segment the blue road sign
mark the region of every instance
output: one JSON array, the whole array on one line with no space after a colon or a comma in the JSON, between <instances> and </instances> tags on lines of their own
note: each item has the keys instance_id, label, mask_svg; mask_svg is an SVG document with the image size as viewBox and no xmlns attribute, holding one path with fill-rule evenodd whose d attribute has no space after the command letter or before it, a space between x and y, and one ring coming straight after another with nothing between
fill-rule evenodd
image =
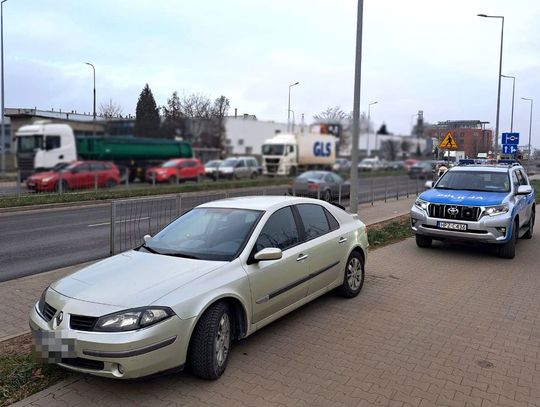
<instances>
[{"instance_id":1,"label":"blue road sign","mask_svg":"<svg viewBox=\"0 0 540 407\"><path fill-rule=\"evenodd\" d=\"M512 144L508 145L509 144L505 144L501 147L503 147L503 154L515 154L518 150L517 146L516 146Z\"/></svg>"},{"instance_id":2,"label":"blue road sign","mask_svg":"<svg viewBox=\"0 0 540 407\"><path fill-rule=\"evenodd\" d=\"M502 133L502 144L505 145L518 145L519 143L519 133Z\"/></svg>"}]
</instances>

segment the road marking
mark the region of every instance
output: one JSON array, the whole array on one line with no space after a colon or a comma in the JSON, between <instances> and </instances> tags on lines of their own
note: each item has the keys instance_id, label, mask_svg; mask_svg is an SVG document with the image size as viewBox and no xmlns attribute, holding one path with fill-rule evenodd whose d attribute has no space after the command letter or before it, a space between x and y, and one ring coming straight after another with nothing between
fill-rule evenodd
<instances>
[{"instance_id":1,"label":"road marking","mask_svg":"<svg viewBox=\"0 0 540 407\"><path fill-rule=\"evenodd\" d=\"M116 224L121 223L131 222L144 220L151 219L148 217L141 217L143 218L124 220L120 220L115 222ZM87 227L94 227L105 226L110 225L110 222L106 222L102 223L87 225Z\"/></svg>"}]
</instances>

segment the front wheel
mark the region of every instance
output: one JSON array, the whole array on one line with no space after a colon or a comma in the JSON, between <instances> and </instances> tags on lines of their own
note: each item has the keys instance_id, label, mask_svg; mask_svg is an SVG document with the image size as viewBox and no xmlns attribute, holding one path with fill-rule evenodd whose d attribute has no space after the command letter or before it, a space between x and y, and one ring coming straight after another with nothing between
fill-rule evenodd
<instances>
[{"instance_id":1,"label":"front wheel","mask_svg":"<svg viewBox=\"0 0 540 407\"><path fill-rule=\"evenodd\" d=\"M108 188L112 188L116 186L117 184L117 182L113 179L108 179L105 184L105 187Z\"/></svg>"},{"instance_id":2,"label":"front wheel","mask_svg":"<svg viewBox=\"0 0 540 407\"><path fill-rule=\"evenodd\" d=\"M535 212L533 211L532 210L531 215L528 224L528 228L526 232L523 236L524 239L530 239L532 238L535 220Z\"/></svg>"},{"instance_id":3,"label":"front wheel","mask_svg":"<svg viewBox=\"0 0 540 407\"><path fill-rule=\"evenodd\" d=\"M364 280L364 258L357 252L353 252L349 257L345 268L344 279L342 284L339 288L340 295L346 298L352 298L357 296L360 292L363 286Z\"/></svg>"},{"instance_id":4,"label":"front wheel","mask_svg":"<svg viewBox=\"0 0 540 407\"><path fill-rule=\"evenodd\" d=\"M427 248L431 247L432 243L432 239L429 237L421 235L416 234L415 237L417 246L421 248Z\"/></svg>"},{"instance_id":5,"label":"front wheel","mask_svg":"<svg viewBox=\"0 0 540 407\"><path fill-rule=\"evenodd\" d=\"M517 242L518 232L519 225L516 221L512 226L512 234L508 242L504 244L499 247L499 257L511 259L515 257L515 247Z\"/></svg>"},{"instance_id":6,"label":"front wheel","mask_svg":"<svg viewBox=\"0 0 540 407\"><path fill-rule=\"evenodd\" d=\"M211 306L203 315L197 324L192 337L191 343L190 356L191 366L194 374L202 379L214 380L220 377L225 371L229 355L232 338L233 327L231 315L228 305L224 301Z\"/></svg>"}]
</instances>

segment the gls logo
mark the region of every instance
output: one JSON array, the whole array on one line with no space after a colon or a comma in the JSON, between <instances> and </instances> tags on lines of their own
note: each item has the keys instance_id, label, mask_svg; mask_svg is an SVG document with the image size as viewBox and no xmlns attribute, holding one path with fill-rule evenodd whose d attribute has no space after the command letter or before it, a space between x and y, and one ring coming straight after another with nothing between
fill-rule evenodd
<instances>
[{"instance_id":1,"label":"gls logo","mask_svg":"<svg viewBox=\"0 0 540 407\"><path fill-rule=\"evenodd\" d=\"M328 142L327 143L321 142L315 142L313 148L313 152L316 157L328 157L331 155L331 151L332 143Z\"/></svg>"}]
</instances>

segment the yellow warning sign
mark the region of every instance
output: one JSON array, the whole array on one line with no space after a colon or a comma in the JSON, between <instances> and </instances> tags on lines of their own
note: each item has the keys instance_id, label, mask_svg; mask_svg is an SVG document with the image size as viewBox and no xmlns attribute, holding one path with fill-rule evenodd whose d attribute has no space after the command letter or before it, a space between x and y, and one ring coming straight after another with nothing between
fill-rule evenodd
<instances>
[{"instance_id":1,"label":"yellow warning sign","mask_svg":"<svg viewBox=\"0 0 540 407\"><path fill-rule=\"evenodd\" d=\"M457 150L458 146L455 140L451 131L448 131L443 139L439 144L439 149L446 149Z\"/></svg>"}]
</instances>

